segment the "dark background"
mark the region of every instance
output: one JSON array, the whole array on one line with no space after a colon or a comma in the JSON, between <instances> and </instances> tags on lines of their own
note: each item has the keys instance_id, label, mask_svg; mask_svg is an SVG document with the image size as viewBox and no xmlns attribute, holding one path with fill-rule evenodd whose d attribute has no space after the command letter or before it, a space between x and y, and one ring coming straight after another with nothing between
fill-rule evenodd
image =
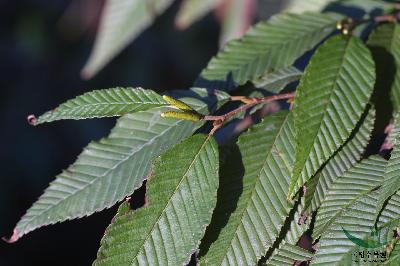
<instances>
[{"instance_id":1,"label":"dark background","mask_svg":"<svg viewBox=\"0 0 400 266\"><path fill-rule=\"evenodd\" d=\"M90 141L106 136L114 124L115 119L102 119L82 121L63 121L36 127L29 126L26 120L27 115L32 113L38 115L69 99L88 91L119 86L140 86L161 91L169 89L182 89L190 87L198 74L218 48L219 26L214 16L210 15L182 33L174 28L174 18L180 1L174 4L165 14L158 18L155 24L141 35L125 50L91 81L85 81L80 78L80 71L88 57L93 43L98 20L103 1L97 0L74 1L60 0L0 1L0 166L0 235L9 237L17 221L40 195L57 174L74 162L75 158ZM65 222L39 229L23 237L13 245L0 241L0 265L90 265L95 258L101 237L115 212L115 208L82 219Z\"/></svg>"}]
</instances>

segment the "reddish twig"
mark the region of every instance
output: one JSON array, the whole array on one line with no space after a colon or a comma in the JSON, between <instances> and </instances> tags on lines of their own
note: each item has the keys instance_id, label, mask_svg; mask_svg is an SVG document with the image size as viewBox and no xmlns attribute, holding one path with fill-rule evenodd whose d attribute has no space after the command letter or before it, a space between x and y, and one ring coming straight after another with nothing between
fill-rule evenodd
<instances>
[{"instance_id":1,"label":"reddish twig","mask_svg":"<svg viewBox=\"0 0 400 266\"><path fill-rule=\"evenodd\" d=\"M271 102L273 101L287 99L291 99L295 97L295 92L287 93L276 95L259 98L253 98L242 96L232 96L231 99L233 101L241 101L245 103L245 104L223 115L215 116L206 115L201 120L208 121L213 121L213 128L209 134L214 134L216 130L220 128L226 121L239 113L243 112L258 104Z\"/></svg>"}]
</instances>

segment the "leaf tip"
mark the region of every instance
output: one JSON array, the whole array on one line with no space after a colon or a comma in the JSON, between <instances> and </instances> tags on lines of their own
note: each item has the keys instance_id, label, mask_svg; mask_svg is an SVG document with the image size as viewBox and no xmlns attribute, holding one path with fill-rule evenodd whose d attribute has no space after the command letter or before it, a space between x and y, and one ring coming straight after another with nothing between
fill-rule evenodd
<instances>
[{"instance_id":1,"label":"leaf tip","mask_svg":"<svg viewBox=\"0 0 400 266\"><path fill-rule=\"evenodd\" d=\"M12 243L16 242L19 238L19 234L17 230L15 229L14 228L12 236L9 238L5 237L1 237L3 238L1 239L7 243Z\"/></svg>"},{"instance_id":2,"label":"leaf tip","mask_svg":"<svg viewBox=\"0 0 400 266\"><path fill-rule=\"evenodd\" d=\"M38 124L38 120L36 116L32 114L30 114L29 116L28 114L27 121L30 125L35 126Z\"/></svg>"}]
</instances>

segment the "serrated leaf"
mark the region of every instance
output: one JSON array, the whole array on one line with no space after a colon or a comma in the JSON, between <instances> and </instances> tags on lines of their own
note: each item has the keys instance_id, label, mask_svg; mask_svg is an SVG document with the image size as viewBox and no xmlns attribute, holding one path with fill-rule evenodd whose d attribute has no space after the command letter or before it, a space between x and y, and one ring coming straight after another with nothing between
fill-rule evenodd
<instances>
[{"instance_id":1,"label":"serrated leaf","mask_svg":"<svg viewBox=\"0 0 400 266\"><path fill-rule=\"evenodd\" d=\"M57 120L70 119L82 119L104 117L120 116L129 113L148 110L155 107L169 106L160 95L153 91L140 88L111 88L113 89L98 90L89 92L77 97L62 104L55 109L45 113L38 118L36 125Z\"/></svg>"},{"instance_id":2,"label":"serrated leaf","mask_svg":"<svg viewBox=\"0 0 400 266\"><path fill-rule=\"evenodd\" d=\"M310 223L306 221L303 223L298 223L304 210L304 198L302 197L296 209L293 209L292 212L295 211L293 217L288 217L292 221L288 220L284 223L290 222L288 229L284 228L281 230L288 230L286 231L281 231L279 235L284 236L284 239L279 243L279 247L274 249L271 256L268 259L265 265L270 265L285 266L283 265L292 266L297 262L308 261L312 258L313 254L310 252L296 245L300 240L300 239L309 227ZM280 242L280 239L276 240ZM277 243L273 244L277 246Z\"/></svg>"},{"instance_id":3,"label":"serrated leaf","mask_svg":"<svg viewBox=\"0 0 400 266\"><path fill-rule=\"evenodd\" d=\"M344 192L343 197L349 199L347 204L340 213L328 227L319 241L318 248L312 261L311 265L349 265L349 257L351 261L352 250L360 248L355 244L345 235L344 229L351 233L351 237L362 240L367 239L373 228L375 217L377 198L378 195L376 191L361 193L355 198ZM341 206L336 207L332 206L331 208L341 208ZM343 203L337 202L338 206ZM350 188L348 184L346 188ZM354 184L352 188L356 185ZM377 176L372 177L376 178Z\"/></svg>"},{"instance_id":4,"label":"serrated leaf","mask_svg":"<svg viewBox=\"0 0 400 266\"><path fill-rule=\"evenodd\" d=\"M249 81L257 79L269 71L281 69L285 68L293 64L296 59L312 48L333 31L335 28L336 21L341 19L341 16L332 14L314 14L308 13L303 15L287 14L283 14L275 16L267 22L261 22L257 24L252 28L240 39L229 42L209 63L206 69L203 70L197 82L198 83L222 81L239 85L243 84Z\"/></svg>"},{"instance_id":5,"label":"serrated leaf","mask_svg":"<svg viewBox=\"0 0 400 266\"><path fill-rule=\"evenodd\" d=\"M389 160L385 171L384 182L380 190L378 205L379 207L383 206L385 201L400 189L400 144L397 140L397 143L395 144Z\"/></svg>"},{"instance_id":6,"label":"serrated leaf","mask_svg":"<svg viewBox=\"0 0 400 266\"><path fill-rule=\"evenodd\" d=\"M208 13L215 8L220 4L221 4L222 0L184 0L181 4L180 8L176 17L175 23L179 29L185 29Z\"/></svg>"},{"instance_id":7,"label":"serrated leaf","mask_svg":"<svg viewBox=\"0 0 400 266\"><path fill-rule=\"evenodd\" d=\"M280 248L272 258L266 265L275 266L291 266L295 264L293 263L307 261L311 260L311 259L313 255L312 253L298 246L292 244L286 243L284 243L283 247Z\"/></svg>"},{"instance_id":8,"label":"serrated leaf","mask_svg":"<svg viewBox=\"0 0 400 266\"><path fill-rule=\"evenodd\" d=\"M93 49L87 62L82 71L82 75L87 79L92 77L119 53L123 49L155 20L156 16L162 13L172 4L173 0L154 0L150 1L138 0L107 0L104 6L98 31Z\"/></svg>"},{"instance_id":9,"label":"serrated leaf","mask_svg":"<svg viewBox=\"0 0 400 266\"><path fill-rule=\"evenodd\" d=\"M368 144L374 127L375 117L375 110L372 106L364 120L360 121L360 125L352 138L343 146L340 149L328 162L320 172L307 183L306 202L306 213L310 214L317 210L324 201L335 181L358 162L359 162Z\"/></svg>"},{"instance_id":10,"label":"serrated leaf","mask_svg":"<svg viewBox=\"0 0 400 266\"><path fill-rule=\"evenodd\" d=\"M299 188L305 184L317 171L347 140L363 114L373 90L375 79L375 66L370 52L362 42L356 37L350 37L338 35L325 42L315 53L306 69L296 93L294 111L294 119L296 128L299 133L296 138L296 158L289 191L289 197L292 198Z\"/></svg>"},{"instance_id":11,"label":"serrated leaf","mask_svg":"<svg viewBox=\"0 0 400 266\"><path fill-rule=\"evenodd\" d=\"M221 190L218 195L218 204L214 213L213 219L207 231L203 245L210 248L201 248L200 265L255 265L259 259L275 241L290 211L293 207L293 203L286 200L286 196L292 164L294 148L292 142L294 138L293 125L291 115L286 112L280 112L267 117L264 121L240 136L238 142L239 152L239 160L227 159L221 171Z\"/></svg>"},{"instance_id":12,"label":"serrated leaf","mask_svg":"<svg viewBox=\"0 0 400 266\"><path fill-rule=\"evenodd\" d=\"M166 108L158 108L125 115L118 120L117 124L108 137L96 142L92 142L84 150L75 163L59 175L50 185L39 199L18 222L11 240L15 241L25 234L37 228L58 222L85 216L112 206L123 199L141 185L143 180L150 172L151 161L163 152L191 134L204 123L163 118L159 115ZM209 107L205 102L190 98L181 99L198 111L206 113L214 107L218 98L222 104L226 99L222 96L216 95L209 99Z\"/></svg>"},{"instance_id":13,"label":"serrated leaf","mask_svg":"<svg viewBox=\"0 0 400 266\"><path fill-rule=\"evenodd\" d=\"M322 204L317 213L316 220L313 232L313 238L315 239L322 235L323 237L328 234L329 229L332 225L340 222L347 230L357 222L357 218L361 219L361 216L356 216L351 219L346 220L342 217L349 209L353 208L352 205L366 194L381 184L383 180L383 176L385 168L387 162L382 158L378 156L372 156L368 159L365 159L351 168L333 182L330 189L326 195L325 200Z\"/></svg>"},{"instance_id":14,"label":"serrated leaf","mask_svg":"<svg viewBox=\"0 0 400 266\"><path fill-rule=\"evenodd\" d=\"M296 68L292 66L270 73L266 73L261 77L257 79L252 81L252 82L256 88L263 89L269 92L274 93L278 93L282 91L289 83L299 80L302 74L302 72Z\"/></svg>"},{"instance_id":15,"label":"serrated leaf","mask_svg":"<svg viewBox=\"0 0 400 266\"><path fill-rule=\"evenodd\" d=\"M210 221L217 200L218 178L218 147L212 137L200 134L191 137L166 152L155 162L153 172L147 184L147 191L148 205L137 210L120 212L108 228L106 233L102 240L98 255L94 265L183 265L189 261L192 253L197 249L206 227Z\"/></svg>"}]
</instances>

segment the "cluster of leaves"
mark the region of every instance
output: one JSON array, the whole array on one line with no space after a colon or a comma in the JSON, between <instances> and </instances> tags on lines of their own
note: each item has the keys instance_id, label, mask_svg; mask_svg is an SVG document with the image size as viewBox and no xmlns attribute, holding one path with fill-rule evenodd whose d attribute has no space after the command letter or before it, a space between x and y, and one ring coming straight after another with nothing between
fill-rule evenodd
<instances>
[{"instance_id":1,"label":"cluster of leaves","mask_svg":"<svg viewBox=\"0 0 400 266\"><path fill-rule=\"evenodd\" d=\"M385 5L385 12L395 12L380 18L391 18L389 23L377 23L377 19L351 21L336 13L281 14L257 24L241 39L230 42L208 64L192 88L186 91L172 91L167 98L142 88L117 88L88 92L31 121L36 125L62 119L81 119L111 116L121 116L108 137L88 145L74 164L57 176L39 199L18 222L10 241L15 241L29 232L43 226L92 214L124 200L147 180L146 205L133 211L127 201L123 202L102 239L95 265L182 265L188 263L193 253L200 265L290 265L304 261L317 265L352 265L352 254L365 248L359 243L384 243L374 247L387 251L387 265L400 265L400 244L398 237L400 218L400 25L395 19L397 15L392 4L374 0L378 6ZM293 108L273 113L224 146L219 147L212 134L202 134L210 129L207 120L219 121L212 115L217 111L237 108L231 102L235 93L248 93L242 106L250 106L248 100L260 93L279 93L299 77ZM378 142L371 139L372 132L383 133L379 123L392 120L384 147L393 149L389 161L377 154L366 157L367 146ZM295 61L314 48L316 49L303 73L293 67ZM304 236L311 236L314 247L306 249L301 243ZM378 105L386 90L390 96L390 104ZM381 233L379 242L370 241L371 231ZM338 25L353 32L344 34L336 29ZM177 109L175 119L168 118L171 108ZM231 120L221 121L213 126L225 127ZM193 121L185 119L194 114L202 114ZM357 34L369 35L365 43ZM370 26L362 32L357 28L366 24ZM385 111L390 105L394 108L388 115ZM258 109L261 100L251 108Z\"/></svg>"}]
</instances>

